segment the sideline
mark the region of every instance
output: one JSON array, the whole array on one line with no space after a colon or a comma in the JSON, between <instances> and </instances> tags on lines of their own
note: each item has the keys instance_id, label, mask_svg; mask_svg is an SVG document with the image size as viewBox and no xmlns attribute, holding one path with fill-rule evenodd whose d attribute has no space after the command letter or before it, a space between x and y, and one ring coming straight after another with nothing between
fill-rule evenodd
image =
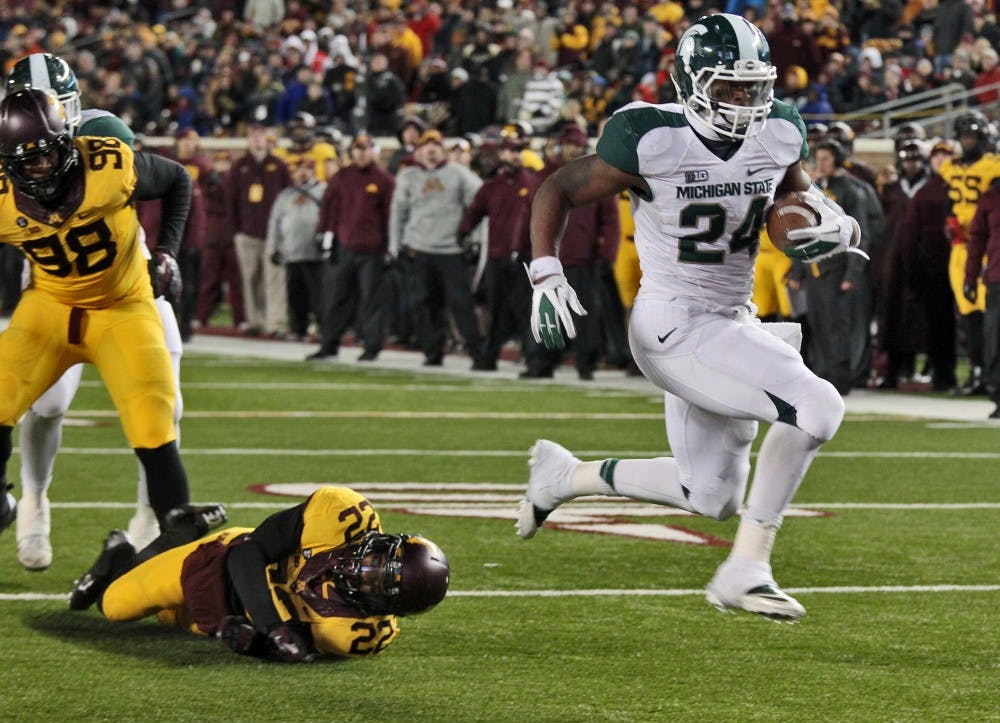
<instances>
[{"instance_id":1,"label":"sideline","mask_svg":"<svg viewBox=\"0 0 1000 723\"><path fill-rule=\"evenodd\" d=\"M661 392L643 377L627 377L621 370L598 370L593 381L581 382L572 367L562 366L557 369L554 378L528 381L518 379L518 373L522 370L518 363L501 359L496 372L472 372L470 359L464 354L446 355L442 367L429 369L422 366L423 356L420 352L385 349L374 362L354 362L360 350L353 347L342 347L338 360L325 362L304 362L305 357L317 349L316 344L235 337L196 333L184 348L186 355L218 355L303 363L321 373L324 368L382 369L432 375L447 375L492 382L514 381L521 386L567 385L589 390L618 390L658 396ZM848 415L878 415L959 422L977 422L1000 429L1000 422L986 421L994 405L987 399L951 398L933 394L911 394L887 391L854 390L845 399Z\"/></svg>"}]
</instances>

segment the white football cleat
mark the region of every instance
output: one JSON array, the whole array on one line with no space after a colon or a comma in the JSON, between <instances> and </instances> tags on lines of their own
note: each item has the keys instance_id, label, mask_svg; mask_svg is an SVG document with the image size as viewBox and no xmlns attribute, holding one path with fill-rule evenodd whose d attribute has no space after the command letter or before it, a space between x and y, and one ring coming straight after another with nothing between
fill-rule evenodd
<instances>
[{"instance_id":1,"label":"white football cleat","mask_svg":"<svg viewBox=\"0 0 1000 723\"><path fill-rule=\"evenodd\" d=\"M129 522L126 534L136 550L141 550L159 536L160 530L156 516L151 506L145 504L137 503L136 511Z\"/></svg>"},{"instance_id":2,"label":"white football cleat","mask_svg":"<svg viewBox=\"0 0 1000 723\"><path fill-rule=\"evenodd\" d=\"M535 535L538 529L551 512L562 503L572 498L571 477L573 470L580 461L562 446L548 440L538 440L530 450L529 467L529 481L525 496L519 504L516 526L517 534L524 539L529 539Z\"/></svg>"},{"instance_id":3,"label":"white football cleat","mask_svg":"<svg viewBox=\"0 0 1000 723\"><path fill-rule=\"evenodd\" d=\"M53 555L50 539L50 502L44 495L39 502L29 495L24 495L16 507L16 540L18 560L27 571L41 571L47 569L52 563Z\"/></svg>"},{"instance_id":4,"label":"white football cleat","mask_svg":"<svg viewBox=\"0 0 1000 723\"><path fill-rule=\"evenodd\" d=\"M782 591L775 582L769 564L730 556L717 570L712 580L706 588L706 600L720 611L744 610L780 622L797 622L806 612L805 608L796 600Z\"/></svg>"}]
</instances>

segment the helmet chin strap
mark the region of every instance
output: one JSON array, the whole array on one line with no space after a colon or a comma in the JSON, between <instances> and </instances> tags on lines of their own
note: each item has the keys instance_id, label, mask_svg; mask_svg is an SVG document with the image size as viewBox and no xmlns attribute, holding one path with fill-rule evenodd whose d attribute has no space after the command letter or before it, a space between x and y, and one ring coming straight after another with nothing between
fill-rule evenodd
<instances>
[{"instance_id":1,"label":"helmet chin strap","mask_svg":"<svg viewBox=\"0 0 1000 723\"><path fill-rule=\"evenodd\" d=\"M688 104L683 104L683 110L685 118L699 136L712 141L734 141L734 139L725 136L719 132L717 128L698 113L689 107Z\"/></svg>"}]
</instances>

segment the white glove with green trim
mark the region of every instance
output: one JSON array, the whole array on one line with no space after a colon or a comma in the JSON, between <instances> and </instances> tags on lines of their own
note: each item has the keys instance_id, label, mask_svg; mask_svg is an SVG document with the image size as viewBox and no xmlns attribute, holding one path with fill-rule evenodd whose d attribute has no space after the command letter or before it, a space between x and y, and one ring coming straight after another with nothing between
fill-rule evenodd
<instances>
[{"instance_id":1,"label":"white glove with green trim","mask_svg":"<svg viewBox=\"0 0 1000 723\"><path fill-rule=\"evenodd\" d=\"M535 259L525 267L533 288L532 307L530 325L535 340L549 349L563 349L566 345L566 338L575 338L576 330L571 311L581 316L586 316L587 312L580 303L576 293L568 283L559 260L551 255Z\"/></svg>"},{"instance_id":2,"label":"white glove with green trim","mask_svg":"<svg viewBox=\"0 0 1000 723\"><path fill-rule=\"evenodd\" d=\"M788 231L787 238L791 241L808 240L803 243L785 248L784 252L788 257L810 263L822 260L842 252L850 252L858 254L868 259L868 255L858 247L861 240L860 226L854 218L846 214L840 206L819 189L815 187L802 194L803 198L819 216L819 223L815 226Z\"/></svg>"}]
</instances>

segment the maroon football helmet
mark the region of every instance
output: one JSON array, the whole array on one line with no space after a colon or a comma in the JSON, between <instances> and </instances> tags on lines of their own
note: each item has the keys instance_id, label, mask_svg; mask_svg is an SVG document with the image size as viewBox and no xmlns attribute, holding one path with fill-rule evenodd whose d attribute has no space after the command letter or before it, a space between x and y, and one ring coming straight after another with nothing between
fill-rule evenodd
<instances>
[{"instance_id":1,"label":"maroon football helmet","mask_svg":"<svg viewBox=\"0 0 1000 723\"><path fill-rule=\"evenodd\" d=\"M54 94L38 89L30 88L11 93L0 104L0 164L11 183L24 194L43 202L59 201L72 180L70 172L77 163L78 153L74 146L64 109Z\"/></svg>"},{"instance_id":2,"label":"maroon football helmet","mask_svg":"<svg viewBox=\"0 0 1000 723\"><path fill-rule=\"evenodd\" d=\"M419 535L391 535L371 531L358 543L333 550L310 561L300 573L305 597L318 598L324 582L332 582L338 596L367 615L412 615L427 611L439 603L446 595L449 583L449 564L442 550L435 543Z\"/></svg>"}]
</instances>

